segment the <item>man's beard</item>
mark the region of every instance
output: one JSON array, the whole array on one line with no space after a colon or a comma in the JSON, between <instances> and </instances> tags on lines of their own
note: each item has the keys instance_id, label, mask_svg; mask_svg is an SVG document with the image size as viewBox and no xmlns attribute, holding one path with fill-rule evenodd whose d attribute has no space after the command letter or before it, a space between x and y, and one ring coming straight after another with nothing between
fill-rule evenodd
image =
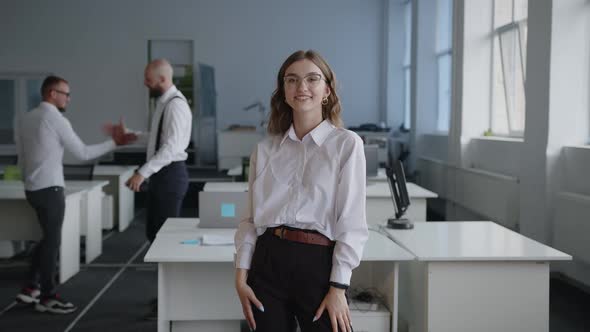
<instances>
[{"instance_id":1,"label":"man's beard","mask_svg":"<svg viewBox=\"0 0 590 332\"><path fill-rule=\"evenodd\" d=\"M66 108L64 107L57 107L57 108L61 113L65 113L66 112Z\"/></svg>"},{"instance_id":2,"label":"man's beard","mask_svg":"<svg viewBox=\"0 0 590 332\"><path fill-rule=\"evenodd\" d=\"M149 89L149 97L152 98L156 99L158 98L163 94L162 91L161 91L157 89Z\"/></svg>"}]
</instances>

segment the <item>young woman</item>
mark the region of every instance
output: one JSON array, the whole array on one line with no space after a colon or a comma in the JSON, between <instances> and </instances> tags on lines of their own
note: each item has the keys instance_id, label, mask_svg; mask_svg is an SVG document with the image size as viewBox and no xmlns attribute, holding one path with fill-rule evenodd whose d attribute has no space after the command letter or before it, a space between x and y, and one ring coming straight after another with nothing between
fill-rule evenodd
<instances>
[{"instance_id":1,"label":"young woman","mask_svg":"<svg viewBox=\"0 0 590 332\"><path fill-rule=\"evenodd\" d=\"M316 51L296 51L289 56L279 70L276 89L271 99L271 113L268 129L269 137L258 144L250 157L249 180L250 214L240 225L235 235L236 251L236 287L249 327L257 331L294 331L296 320L303 331L352 331L351 320L345 292L348 287L353 269L358 266L368 234L365 209L366 189L365 159L362 140L357 134L342 128L340 103L335 88L336 84L334 74L324 59Z\"/></svg>"}]
</instances>

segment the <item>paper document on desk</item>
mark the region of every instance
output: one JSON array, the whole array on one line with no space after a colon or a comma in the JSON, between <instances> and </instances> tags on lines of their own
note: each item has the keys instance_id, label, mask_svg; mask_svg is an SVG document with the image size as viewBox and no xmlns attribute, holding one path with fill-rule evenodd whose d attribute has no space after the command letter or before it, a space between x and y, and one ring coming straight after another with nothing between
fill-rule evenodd
<instances>
[{"instance_id":1,"label":"paper document on desk","mask_svg":"<svg viewBox=\"0 0 590 332\"><path fill-rule=\"evenodd\" d=\"M234 234L220 235L206 234L202 236L202 245L213 245L211 246L220 245L234 245Z\"/></svg>"}]
</instances>

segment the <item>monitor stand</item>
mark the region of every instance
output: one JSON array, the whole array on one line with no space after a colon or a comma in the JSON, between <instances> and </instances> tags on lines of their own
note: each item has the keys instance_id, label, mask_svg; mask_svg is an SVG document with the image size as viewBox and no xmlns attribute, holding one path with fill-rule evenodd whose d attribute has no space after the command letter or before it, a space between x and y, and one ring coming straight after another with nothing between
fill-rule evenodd
<instances>
[{"instance_id":1,"label":"monitor stand","mask_svg":"<svg viewBox=\"0 0 590 332\"><path fill-rule=\"evenodd\" d=\"M393 229L399 229L404 230L413 229L414 227L413 223L410 220L406 219L399 219L389 218L387 222L387 227Z\"/></svg>"}]
</instances>

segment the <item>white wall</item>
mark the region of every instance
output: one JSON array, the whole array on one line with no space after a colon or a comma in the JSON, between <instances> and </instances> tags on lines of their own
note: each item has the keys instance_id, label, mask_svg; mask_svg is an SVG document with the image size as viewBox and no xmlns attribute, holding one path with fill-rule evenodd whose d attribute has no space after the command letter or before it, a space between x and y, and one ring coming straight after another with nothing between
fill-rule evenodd
<instances>
[{"instance_id":1,"label":"white wall","mask_svg":"<svg viewBox=\"0 0 590 332\"><path fill-rule=\"evenodd\" d=\"M590 157L588 146L574 147L587 143L590 132L589 124L590 110L590 2L586 0L575 0L565 1L552 0L550 88L549 100L547 157L547 195L550 209L547 215L547 235L556 247L573 255L575 260L569 264L558 264L559 270L586 285L590 285L590 243L587 239L587 231L590 227L589 221L590 203L590 181L587 174Z\"/></svg>"},{"instance_id":2,"label":"white wall","mask_svg":"<svg viewBox=\"0 0 590 332\"><path fill-rule=\"evenodd\" d=\"M572 192L590 196L590 176L588 176L588 165L590 165L590 146L581 146L577 147L568 147L563 149L564 169L564 181L561 189L564 191Z\"/></svg>"},{"instance_id":3,"label":"white wall","mask_svg":"<svg viewBox=\"0 0 590 332\"><path fill-rule=\"evenodd\" d=\"M340 83L340 94L344 110L343 117L347 126L368 122L377 122L382 103L382 69L383 15L384 1L329 0L325 1L302 0L296 2L268 0L238 1L205 1L177 0L164 2L152 0L118 1L113 0L93 1L57 0L52 2L24 0L1 3L0 16L0 71L48 71L63 76L71 82L72 100L68 116L82 138L88 141L96 141L102 136L99 129L101 123L124 115L130 128L144 129L147 124L147 93L143 85L143 69L147 61L147 39L194 39L196 61L215 66L218 98L218 127L222 128L234 123L255 125L259 114L241 111L243 107L258 99L267 103L274 88L276 72L284 59L296 49L316 49L329 61Z\"/></svg>"},{"instance_id":4,"label":"white wall","mask_svg":"<svg viewBox=\"0 0 590 332\"><path fill-rule=\"evenodd\" d=\"M500 138L496 137L492 138L488 137L477 137L471 139L468 145L467 152L470 157L470 164L467 166L495 173L517 177L520 173L519 162L523 146L523 143L521 139Z\"/></svg>"},{"instance_id":5,"label":"white wall","mask_svg":"<svg viewBox=\"0 0 590 332\"><path fill-rule=\"evenodd\" d=\"M446 162L448 161L448 149L449 143L448 136L443 134L425 134L420 137L422 141L420 150L418 152L418 157L423 157L430 158Z\"/></svg>"}]
</instances>

